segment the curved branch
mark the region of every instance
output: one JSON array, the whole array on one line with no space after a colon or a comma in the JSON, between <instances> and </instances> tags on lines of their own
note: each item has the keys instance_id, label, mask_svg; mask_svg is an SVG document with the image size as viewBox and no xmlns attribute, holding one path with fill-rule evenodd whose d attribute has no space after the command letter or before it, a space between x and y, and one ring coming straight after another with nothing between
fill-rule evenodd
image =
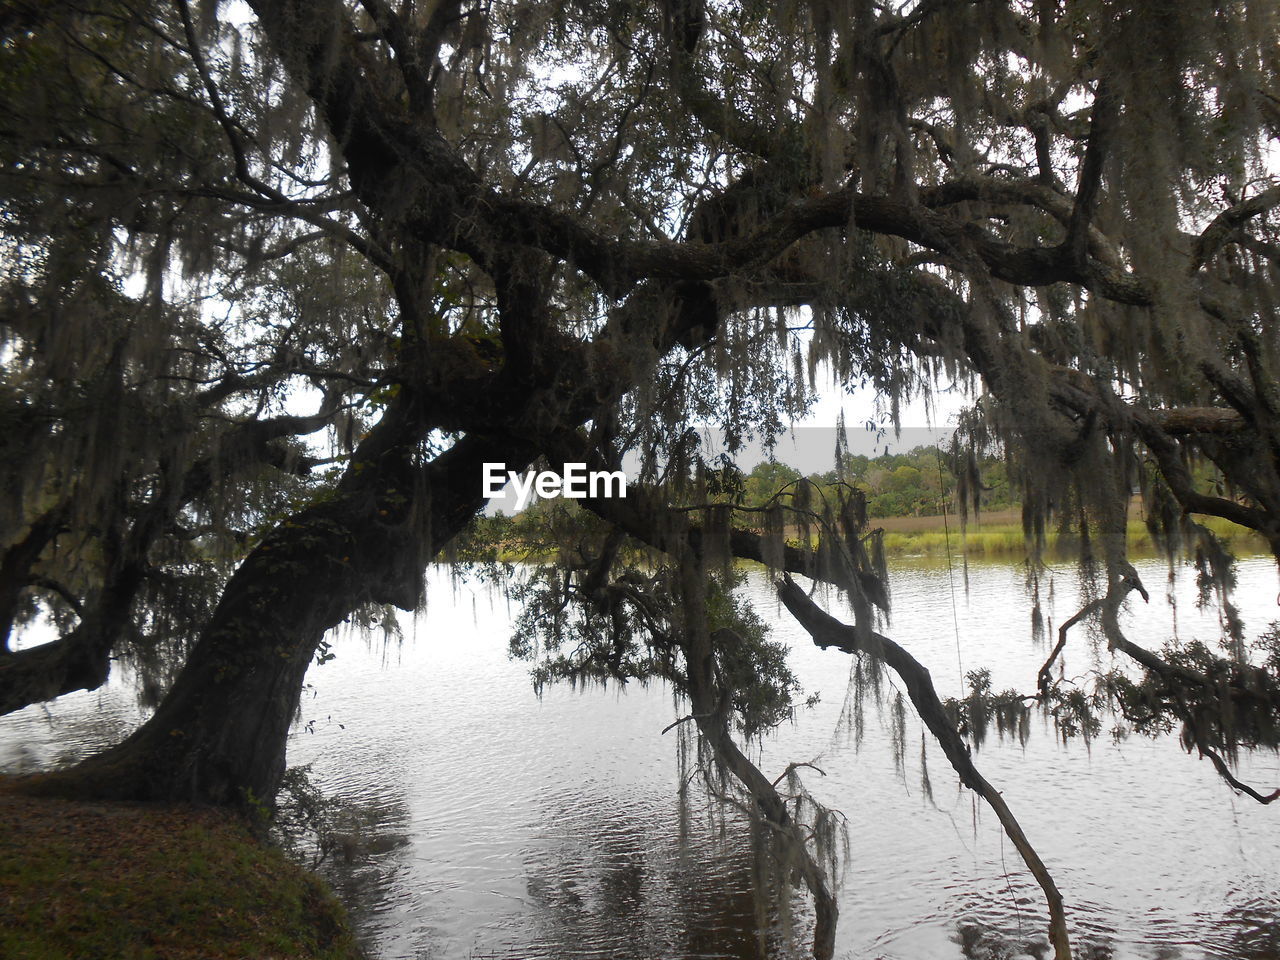
<instances>
[{"instance_id":1,"label":"curved branch","mask_svg":"<svg viewBox=\"0 0 1280 960\"><path fill-rule=\"evenodd\" d=\"M46 548L60 532L70 505L65 499L35 519L30 525L24 537L6 548L0 562L0 656L9 653L9 642L21 592L30 582L32 568Z\"/></svg>"},{"instance_id":2,"label":"curved branch","mask_svg":"<svg viewBox=\"0 0 1280 960\"><path fill-rule=\"evenodd\" d=\"M812 953L816 960L830 960L834 953L838 905L827 878L810 851L807 841L772 782L746 756L736 744L729 730L728 691L717 678L711 635L708 631L700 558L692 549L679 552L680 592L686 629L682 641L686 663L686 682L693 716L700 732L720 761L749 792L767 822L777 829L798 854L800 861L799 871L814 898L816 919ZM731 642L737 637L731 630L723 628L716 633Z\"/></svg>"},{"instance_id":3,"label":"curved branch","mask_svg":"<svg viewBox=\"0 0 1280 960\"><path fill-rule=\"evenodd\" d=\"M1276 185L1221 212L1195 240L1189 273L1195 273L1205 265L1230 238L1232 233L1249 220L1280 206L1280 185Z\"/></svg>"},{"instance_id":4,"label":"curved branch","mask_svg":"<svg viewBox=\"0 0 1280 960\"><path fill-rule=\"evenodd\" d=\"M0 656L0 716L80 690L94 690L107 680L110 670L110 651L115 635L82 624L56 640Z\"/></svg>"},{"instance_id":5,"label":"curved branch","mask_svg":"<svg viewBox=\"0 0 1280 960\"><path fill-rule=\"evenodd\" d=\"M1097 262L1083 272L1063 247L1019 246L1002 240L976 224L948 217L914 203L844 189L796 202L763 224L752 236L713 244L667 241L619 240L544 204L517 199L488 188L434 127L391 117L358 66L352 29L334 0L253 0L252 5L287 65L323 111L346 159L353 186L366 204L404 222L424 240L454 246L480 258L512 242L538 248L577 267L593 279L608 296L619 299L644 279L707 282L767 264L800 238L821 229L853 227L903 238L943 253L965 248L998 280L1035 286L1067 281L1079 283L1110 300L1144 306L1152 301L1144 280ZM318 23L330 24L328 32L302 27Z\"/></svg>"},{"instance_id":6,"label":"curved branch","mask_svg":"<svg viewBox=\"0 0 1280 960\"><path fill-rule=\"evenodd\" d=\"M1058 633L1058 642L1038 672L1037 679L1037 686L1041 696L1047 693L1051 684L1049 672L1054 662L1065 647L1068 632L1081 621L1101 611L1118 608L1119 604L1130 591L1138 590L1145 601L1149 601L1149 596L1134 572L1133 575L1124 577L1113 583L1106 596L1094 600L1087 604L1060 626Z\"/></svg>"},{"instance_id":7,"label":"curved branch","mask_svg":"<svg viewBox=\"0 0 1280 960\"><path fill-rule=\"evenodd\" d=\"M847 653L859 653L878 659L896 672L905 684L908 695L922 720L936 739L963 783L985 800L994 812L1043 891L1050 913L1050 939L1053 945L1055 960L1069 960L1072 956L1061 895L1047 869L999 792L980 774L954 725L947 716L934 687L929 671L901 646L876 632L864 639L856 628L842 623L821 610L789 576L778 584L778 597L820 648L835 647Z\"/></svg>"},{"instance_id":8,"label":"curved branch","mask_svg":"<svg viewBox=\"0 0 1280 960\"><path fill-rule=\"evenodd\" d=\"M1163 682L1170 693L1168 711L1184 723L1185 743L1195 747L1198 753L1209 758L1220 776L1234 789L1244 793L1263 804L1268 804L1280 798L1280 788L1269 795L1262 794L1234 776L1226 762L1214 748L1214 744L1232 749L1236 741L1219 729L1213 743L1209 742L1192 707L1187 704L1187 691L1201 691L1209 698L1219 699L1229 704L1237 697L1254 701L1254 709L1274 713L1274 698L1267 698L1266 672L1261 668L1246 667L1255 676L1245 680L1237 672L1221 683L1194 669L1170 661L1128 640L1118 622L1119 607L1129 589L1138 589L1146 600L1146 595L1131 567L1129 574L1116 585L1124 590L1111 589L1102 600L1102 627L1111 650L1125 654Z\"/></svg>"},{"instance_id":9,"label":"curved branch","mask_svg":"<svg viewBox=\"0 0 1280 960\"><path fill-rule=\"evenodd\" d=\"M1101 185L1103 168L1114 134L1118 111L1118 99L1111 89L1111 84L1105 79L1099 82L1094 98L1092 122L1080 171L1077 190L1064 246L1075 264L1085 272L1088 268L1088 229L1091 223Z\"/></svg>"},{"instance_id":10,"label":"curved branch","mask_svg":"<svg viewBox=\"0 0 1280 960\"><path fill-rule=\"evenodd\" d=\"M1229 766L1217 752L1209 747L1197 742L1197 749L1203 755L1208 757L1221 777L1232 787L1237 791L1242 792L1264 805L1270 804L1280 798L1280 788L1269 794L1262 794L1252 787L1236 778L1230 770Z\"/></svg>"},{"instance_id":11,"label":"curved branch","mask_svg":"<svg viewBox=\"0 0 1280 960\"><path fill-rule=\"evenodd\" d=\"M1042 696L1048 691L1052 683L1050 672L1052 666L1065 647L1070 629L1086 618L1093 615L1099 611L1104 603L1104 599L1098 598L1087 604L1059 627L1057 643L1037 673L1037 687Z\"/></svg>"}]
</instances>

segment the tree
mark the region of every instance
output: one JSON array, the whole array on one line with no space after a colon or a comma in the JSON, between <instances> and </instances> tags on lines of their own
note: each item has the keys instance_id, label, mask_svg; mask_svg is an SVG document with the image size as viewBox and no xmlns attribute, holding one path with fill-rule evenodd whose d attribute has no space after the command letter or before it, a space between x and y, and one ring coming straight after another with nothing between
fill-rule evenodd
<instances>
[{"instance_id":1,"label":"tree","mask_svg":"<svg viewBox=\"0 0 1280 960\"><path fill-rule=\"evenodd\" d=\"M62 785L116 795L243 803L274 796L303 675L327 629L378 604L418 605L424 564L455 542L482 508L482 463L584 462L610 468L636 452L646 487L625 500L585 501L601 519L565 552L555 600L593 640L559 672L659 672L681 686L712 761L739 780L820 904L815 954L829 953L834 921L828 877L797 822L802 817L738 748L731 729L786 691L786 675L731 601L725 560L745 556L846 590L858 615L846 634L785 579L780 596L816 639L896 671L963 781L1000 809L955 732L1013 701L941 705L921 664L874 629L888 592L861 496L845 485L822 497L803 480L771 500L760 533L734 525L719 466L700 461L688 424L716 421L733 448L752 433L770 439L806 406L815 367L876 387L893 408L943 376L969 380L980 393L956 458L963 496L978 495L980 454L1003 447L1020 488L1033 561L1049 519L1075 527L1101 591L1085 611L1139 672L1106 678L1107 691L1140 727L1174 724L1234 787L1270 799L1230 773L1238 748L1276 743L1277 656L1256 663L1238 629L1215 651L1147 651L1125 638L1115 617L1125 594L1142 588L1125 556L1125 515L1136 487L1164 544L1192 544L1209 584L1227 588L1230 560L1197 517L1220 516L1257 531L1280 558L1280 439L1275 279L1279 187L1264 161L1280 129L1275 7L1267 3L836 3L713 5L702 3L249 0L248 9L189 0L16 1L0 10L5 344L0 696L6 710L103 682L112 656L139 661L159 707L126 742L62 775ZM64 630L46 647L11 651L8 634L41 608ZM1056 907L1056 890L1006 809L1000 816ZM626 559L638 542L670 559L646 579ZM1062 704L1047 663L1032 698L1051 709ZM1194 463L1211 464L1221 489L1196 484ZM1060 910L1052 928L1057 957L1070 955ZM788 521L806 530L800 547L783 542ZM327 436L332 457L301 438Z\"/></svg>"},{"instance_id":2,"label":"tree","mask_svg":"<svg viewBox=\"0 0 1280 960\"><path fill-rule=\"evenodd\" d=\"M756 506L766 502L784 487L800 478L800 473L793 468L775 461L763 461L754 467L744 480L744 502Z\"/></svg>"}]
</instances>

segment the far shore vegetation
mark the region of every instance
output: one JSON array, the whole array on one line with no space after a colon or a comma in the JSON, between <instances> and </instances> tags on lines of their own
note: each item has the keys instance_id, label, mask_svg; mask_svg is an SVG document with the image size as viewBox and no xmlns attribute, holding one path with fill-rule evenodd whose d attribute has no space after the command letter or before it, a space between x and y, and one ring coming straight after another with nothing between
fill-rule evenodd
<instances>
[{"instance_id":1,"label":"far shore vegetation","mask_svg":"<svg viewBox=\"0 0 1280 960\"><path fill-rule=\"evenodd\" d=\"M778 460L761 461L747 473L730 468L718 477L719 491L709 500L730 500L747 509L764 509L772 499L804 477L818 498L840 481L856 487L864 494L871 528L883 530L883 551L890 558L965 556L974 559L1018 560L1028 555L1031 532L1024 526L1019 485L1002 457L987 456L965 466L976 480L963 489L951 456L934 445L873 457L846 454L841 469L807 475ZM479 520L478 541L494 551L497 559L513 562L540 562L550 560L557 547L537 534L551 512L577 509L569 500L535 500L530 507L514 516L497 515ZM1168 553L1168 545L1156 541L1146 521L1143 497L1135 490L1126 531L1128 552L1135 556L1154 556ZM1215 516L1198 520L1238 556L1266 551L1265 541L1253 531ZM1057 525L1043 529L1043 550L1046 558L1079 554L1079 526L1065 509ZM1203 467L1196 482L1206 490L1219 488L1221 482ZM801 530L788 526L787 537L794 542L802 538ZM749 525L751 513L735 513L735 523Z\"/></svg>"}]
</instances>

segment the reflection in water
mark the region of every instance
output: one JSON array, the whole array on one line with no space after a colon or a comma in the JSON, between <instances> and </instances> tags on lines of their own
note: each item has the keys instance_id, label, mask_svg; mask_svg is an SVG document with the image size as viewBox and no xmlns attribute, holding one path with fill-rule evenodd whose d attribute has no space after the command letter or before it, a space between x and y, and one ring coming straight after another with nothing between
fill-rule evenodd
<instances>
[{"instance_id":1,"label":"reflection in water","mask_svg":"<svg viewBox=\"0 0 1280 960\"><path fill-rule=\"evenodd\" d=\"M144 713L136 704L127 681L113 679L110 684L98 691L74 693L49 704L36 705L0 719L0 771L16 774L30 773L70 764L101 748L121 740L141 722Z\"/></svg>"},{"instance_id":2,"label":"reflection in water","mask_svg":"<svg viewBox=\"0 0 1280 960\"><path fill-rule=\"evenodd\" d=\"M1277 907L1274 889L1271 896L1233 907L1224 918L1224 927L1230 944L1231 956L1246 960L1277 960L1280 956L1280 925L1276 920Z\"/></svg>"},{"instance_id":3,"label":"reflection in water","mask_svg":"<svg viewBox=\"0 0 1280 960\"><path fill-rule=\"evenodd\" d=\"M758 960L764 955L754 933L755 916L751 885L751 855L742 843L720 850L713 861L710 830L701 830L706 844L696 850L654 840L621 818L603 817L579 832L569 825L581 818L582 811L567 810L561 828L547 831L553 843L528 852L525 859L527 904L533 911L536 931L530 940L503 943L508 955L564 956L566 931L572 930L579 949L573 955L656 957L674 956Z\"/></svg>"},{"instance_id":4,"label":"reflection in water","mask_svg":"<svg viewBox=\"0 0 1280 960\"><path fill-rule=\"evenodd\" d=\"M379 796L361 801L345 801L326 798L310 779L296 780L294 775L303 771L291 770L278 802L277 838L295 859L324 875L344 903L366 905L366 909L352 911L357 934L363 941L377 937L379 906L393 900L406 870L403 853L411 844L408 810L402 796L397 796L394 783L384 782Z\"/></svg>"},{"instance_id":5,"label":"reflection in water","mask_svg":"<svg viewBox=\"0 0 1280 960\"><path fill-rule=\"evenodd\" d=\"M751 828L739 814L710 807L694 785L683 804L676 734L660 734L682 712L663 685L532 693L526 666L505 657L511 614L499 594L454 586L442 571L434 579L428 614L407 625L404 647L388 649L352 635L335 638L336 660L311 671L289 762L310 764L325 793L354 817L349 856L336 856L328 869L375 955L392 960L496 958L747 958L803 956L810 915L805 900L794 903L795 920L763 945L758 938ZM1002 790L1063 890L1080 956L1124 960L1273 960L1280 958L1280 837L1275 810L1235 798L1206 764L1184 754L1175 742L1132 739L1062 747L1051 728L1035 725L1027 745L990 738L977 757L986 776ZM933 800L920 795L920 751L910 749L901 775L871 700L862 747L840 722L851 658L815 648L787 619L776 620L775 636L794 645L793 664L808 692L823 699L752 752L771 778L792 761L814 761L827 775L804 771L814 798L848 816L851 850L842 881L837 956L868 960L1006 960L1049 957L1040 894L989 812L958 786L939 751L927 745ZM1047 649L1032 642L1031 609L1018 568L974 565L953 593L945 568L920 567L895 574L893 635L929 666L942 695L959 693L962 670L988 666L994 688L1030 686ZM82 755L122 736L139 718L130 692L116 685L0 719L0 768L35 769ZM1132 639L1157 647L1168 635L1213 639L1214 615L1196 610L1190 577L1177 586L1177 624L1158 597L1131 622ZM1274 567L1261 561L1241 564L1239 602L1254 631L1276 618ZM1073 573L1041 585L1048 636L1079 604ZM1106 653L1079 635L1065 654L1069 678L1106 663ZM1242 775L1256 783L1280 785L1280 762L1273 753L1244 757ZM765 616L777 608L766 579L753 575L748 584ZM1141 567L1149 588L1162 582L1162 566ZM917 724L908 726L908 743L922 739Z\"/></svg>"}]
</instances>

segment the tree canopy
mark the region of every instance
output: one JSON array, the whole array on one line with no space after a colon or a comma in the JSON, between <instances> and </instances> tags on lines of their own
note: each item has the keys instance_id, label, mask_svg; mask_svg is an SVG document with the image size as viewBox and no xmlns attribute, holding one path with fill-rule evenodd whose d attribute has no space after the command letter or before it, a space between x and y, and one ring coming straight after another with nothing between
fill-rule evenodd
<instances>
[{"instance_id":1,"label":"tree canopy","mask_svg":"<svg viewBox=\"0 0 1280 960\"><path fill-rule=\"evenodd\" d=\"M274 797L303 676L327 630L382 605L419 606L426 563L463 542L483 504L482 465L582 462L604 470L637 456L639 482L627 500L593 498L558 538L556 574L527 581L525 634L551 641L546 676L664 676L685 694L712 767L732 773L819 904L814 954L829 956L836 916L819 839L830 834L828 812L784 799L737 743L784 713L790 693L786 664L733 593L732 558L762 560L778 573L781 600L817 641L896 672L962 781L992 804L1056 909L1053 882L957 734L1013 706L990 695L943 705L921 664L879 630L888 577L857 485L790 482L761 504L744 504L724 463L700 454L691 425L719 426L729 445L776 438L810 404L819 374L877 390L890 414L941 382L968 386L974 401L951 459L963 500L976 502L983 457L1000 449L1021 503L1033 571L1047 523L1073 528L1098 595L1072 622L1092 618L1133 672L1107 677L1105 692L1139 728L1173 726L1236 789L1274 800L1230 772L1238 749L1278 744L1276 634L1252 644L1230 611L1231 559L1200 518L1221 517L1256 531L1280 559L1280 364L1277 322L1280 90L1274 3L973 0L969 2L798 2L426 0L15 0L0 7L1 439L0 700L5 712L103 682L114 659L134 662L157 712L125 742L62 776L81 791L238 804ZM1146 591L1126 558L1125 523L1135 491L1169 556L1188 550L1228 612L1221 649L1146 650L1124 636L1116 614L1128 593ZM791 577L820 580L848 594L856 623L835 623ZM45 611L61 632L50 644L15 650L11 633ZM1065 710L1049 660L1027 700ZM1052 922L1056 957L1071 955L1060 907Z\"/></svg>"}]
</instances>

